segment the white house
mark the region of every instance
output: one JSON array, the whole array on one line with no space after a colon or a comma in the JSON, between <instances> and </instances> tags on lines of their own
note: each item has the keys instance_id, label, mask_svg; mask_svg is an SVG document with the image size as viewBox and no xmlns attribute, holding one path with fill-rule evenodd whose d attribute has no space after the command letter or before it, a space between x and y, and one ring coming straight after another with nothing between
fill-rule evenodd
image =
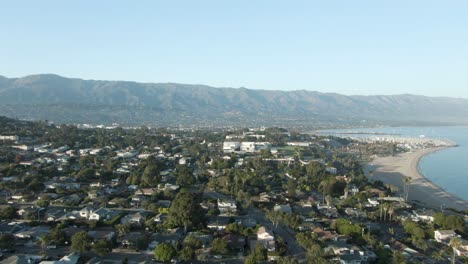
<instances>
[{"instance_id":1,"label":"white house","mask_svg":"<svg viewBox=\"0 0 468 264\"><path fill-rule=\"evenodd\" d=\"M448 243L451 239L457 235L453 230L435 230L434 233L434 237L437 242L446 242Z\"/></svg>"},{"instance_id":2,"label":"white house","mask_svg":"<svg viewBox=\"0 0 468 264\"><path fill-rule=\"evenodd\" d=\"M105 208L100 208L95 211L91 212L89 216L89 220L98 220L96 221L103 220L110 220L114 218L114 217L118 215L118 213L112 210Z\"/></svg>"},{"instance_id":3,"label":"white house","mask_svg":"<svg viewBox=\"0 0 468 264\"><path fill-rule=\"evenodd\" d=\"M266 227L263 226L259 228L257 232L257 239L258 243L261 243L267 250L271 252L276 251L276 243L274 235L274 233Z\"/></svg>"},{"instance_id":4,"label":"white house","mask_svg":"<svg viewBox=\"0 0 468 264\"><path fill-rule=\"evenodd\" d=\"M264 226L263 226L259 228L257 232L257 240L262 241L272 241L275 239L274 236L273 232L266 227Z\"/></svg>"},{"instance_id":5,"label":"white house","mask_svg":"<svg viewBox=\"0 0 468 264\"><path fill-rule=\"evenodd\" d=\"M229 214L236 213L237 211L237 206L235 202L236 201L228 200L222 200L218 199L217 203L220 213L225 214Z\"/></svg>"}]
</instances>

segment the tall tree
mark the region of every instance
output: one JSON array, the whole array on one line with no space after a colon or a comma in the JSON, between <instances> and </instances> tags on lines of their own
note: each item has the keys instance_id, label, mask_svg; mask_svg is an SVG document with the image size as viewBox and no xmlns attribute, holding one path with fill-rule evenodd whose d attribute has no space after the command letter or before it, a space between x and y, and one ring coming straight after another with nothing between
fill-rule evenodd
<instances>
[{"instance_id":1,"label":"tall tree","mask_svg":"<svg viewBox=\"0 0 468 264\"><path fill-rule=\"evenodd\" d=\"M211 249L212 253L219 254L226 254L228 251L228 241L222 238L216 238L212 241L212 245Z\"/></svg>"},{"instance_id":2,"label":"tall tree","mask_svg":"<svg viewBox=\"0 0 468 264\"><path fill-rule=\"evenodd\" d=\"M173 257L174 258L177 254L177 252L176 250L171 244L167 243L162 243L158 245L155 250L154 255L156 259L164 262L169 263Z\"/></svg>"},{"instance_id":3,"label":"tall tree","mask_svg":"<svg viewBox=\"0 0 468 264\"><path fill-rule=\"evenodd\" d=\"M411 177L405 177L403 178L404 186L404 197L405 201L408 201L410 186L412 179Z\"/></svg>"},{"instance_id":4,"label":"tall tree","mask_svg":"<svg viewBox=\"0 0 468 264\"><path fill-rule=\"evenodd\" d=\"M88 251L90 247L92 242L92 238L88 235L86 231L81 231L72 236L72 243L71 247L73 252L82 253L84 253Z\"/></svg>"},{"instance_id":5,"label":"tall tree","mask_svg":"<svg viewBox=\"0 0 468 264\"><path fill-rule=\"evenodd\" d=\"M456 262L456 254L457 250L460 246L461 245L461 241L460 238L456 237L453 237L450 242L450 246L451 246L453 251L452 264L455 264Z\"/></svg>"},{"instance_id":6,"label":"tall tree","mask_svg":"<svg viewBox=\"0 0 468 264\"><path fill-rule=\"evenodd\" d=\"M185 190L181 190L176 196L171 205L169 209L168 217L167 221L170 225L175 226L183 227L187 230L193 227L199 227L203 226L204 222L204 215L201 207L198 200L193 194Z\"/></svg>"}]
</instances>

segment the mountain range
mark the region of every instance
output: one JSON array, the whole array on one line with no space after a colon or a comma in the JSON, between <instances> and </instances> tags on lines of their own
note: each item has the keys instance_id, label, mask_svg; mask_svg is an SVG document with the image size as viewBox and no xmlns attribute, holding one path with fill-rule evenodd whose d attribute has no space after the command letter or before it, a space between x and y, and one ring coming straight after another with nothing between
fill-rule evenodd
<instances>
[{"instance_id":1,"label":"mountain range","mask_svg":"<svg viewBox=\"0 0 468 264\"><path fill-rule=\"evenodd\" d=\"M208 86L172 83L141 83L125 81L104 81L69 78L51 74L42 74L16 78L7 78L0 75L0 115L30 120L45 119L57 122L101 124L116 123L124 125L175 126L241 126L262 125L267 126L278 125L287 126L322 127L342 125L376 124L387 125L443 125L468 124L468 99L443 97L431 97L407 94L399 95L349 96L333 93L324 93L303 90L289 91L260 90L241 88L217 88Z\"/></svg>"}]
</instances>

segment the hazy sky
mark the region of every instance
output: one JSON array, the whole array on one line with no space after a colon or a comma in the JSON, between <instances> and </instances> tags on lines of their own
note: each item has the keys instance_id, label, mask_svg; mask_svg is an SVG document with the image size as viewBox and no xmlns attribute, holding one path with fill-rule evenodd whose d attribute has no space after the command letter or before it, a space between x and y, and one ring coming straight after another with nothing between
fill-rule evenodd
<instances>
[{"instance_id":1,"label":"hazy sky","mask_svg":"<svg viewBox=\"0 0 468 264\"><path fill-rule=\"evenodd\" d=\"M168 1L78 1L17 0L2 2L0 10L0 75L16 77L40 73L55 73L60 75L90 79L127 80L146 82L171 82L205 84L215 86L263 89L296 90L301 89L348 94L397 94L406 93L436 96L468 97L468 1L393 0L389 1L310 1L237 0L233 1L214 0Z\"/></svg>"}]
</instances>

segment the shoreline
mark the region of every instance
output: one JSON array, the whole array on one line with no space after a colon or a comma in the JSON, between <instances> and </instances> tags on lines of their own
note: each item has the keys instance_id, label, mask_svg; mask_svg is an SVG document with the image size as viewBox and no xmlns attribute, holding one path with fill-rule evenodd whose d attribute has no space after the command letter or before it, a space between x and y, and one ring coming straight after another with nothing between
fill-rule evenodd
<instances>
[{"instance_id":1,"label":"shoreline","mask_svg":"<svg viewBox=\"0 0 468 264\"><path fill-rule=\"evenodd\" d=\"M442 150L456 145L443 146L427 148L409 152L401 153L395 156L379 157L374 158L370 163L364 166L365 175L370 179L375 180L380 180L386 184L391 184L396 186L399 190L398 194L403 194L403 177L412 177L409 192L409 196L408 200L415 201L437 208L452 208L458 210L468 210L468 202L455 195L448 192L441 187L435 184L430 180L420 171L419 164L423 157Z\"/></svg>"}]
</instances>

